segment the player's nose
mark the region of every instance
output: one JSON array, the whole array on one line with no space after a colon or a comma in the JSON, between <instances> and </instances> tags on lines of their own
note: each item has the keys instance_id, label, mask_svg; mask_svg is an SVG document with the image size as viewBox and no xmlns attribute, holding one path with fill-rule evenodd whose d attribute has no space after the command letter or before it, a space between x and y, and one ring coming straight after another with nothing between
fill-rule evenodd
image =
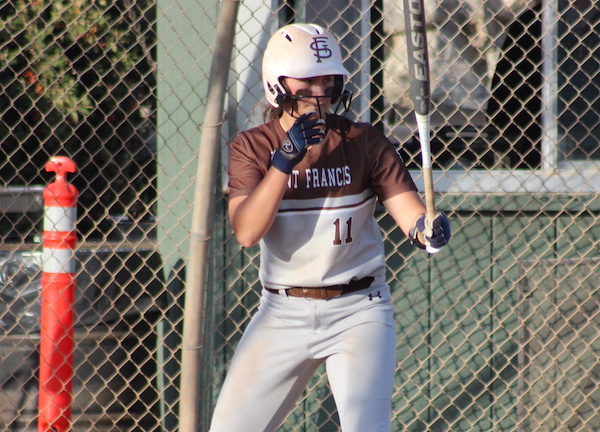
<instances>
[{"instance_id":1,"label":"player's nose","mask_svg":"<svg viewBox=\"0 0 600 432\"><path fill-rule=\"evenodd\" d=\"M326 96L327 89L329 86L328 82L327 82L324 78L316 80L313 84L312 82L311 95L314 96Z\"/></svg>"}]
</instances>

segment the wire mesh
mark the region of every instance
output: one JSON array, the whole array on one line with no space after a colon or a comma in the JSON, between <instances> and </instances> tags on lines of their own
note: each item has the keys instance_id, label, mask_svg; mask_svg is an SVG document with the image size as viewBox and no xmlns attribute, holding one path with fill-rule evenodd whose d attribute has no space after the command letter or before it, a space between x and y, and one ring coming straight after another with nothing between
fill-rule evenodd
<instances>
[{"instance_id":1,"label":"wire mesh","mask_svg":"<svg viewBox=\"0 0 600 432\"><path fill-rule=\"evenodd\" d=\"M385 240L388 277L394 300L398 343L392 431L493 430L539 432L551 430L593 431L599 429L600 209L600 7L595 1L426 0L433 108L431 138L437 206L451 217L455 235L445 250L433 259L413 248L381 207L377 214ZM218 1L8 0L0 3L0 238L0 362L0 425L10 431L37 430L37 385L43 204L40 193L53 177L42 168L51 156L71 156L79 170L68 179L78 188L77 278L72 430L93 431L177 430L181 339L192 195ZM237 132L260 123L265 104L259 61L269 35L282 24L304 21L322 24L339 36L354 98L349 118L375 123L398 148L418 185L422 185L420 153L410 98L402 1L256 1L241 2L222 133L222 145L206 295L200 415L202 430L208 430L211 412L236 345L260 298L259 249L238 246L227 220L227 145ZM338 431L340 426L325 370L320 368L280 431Z\"/></svg>"}]
</instances>

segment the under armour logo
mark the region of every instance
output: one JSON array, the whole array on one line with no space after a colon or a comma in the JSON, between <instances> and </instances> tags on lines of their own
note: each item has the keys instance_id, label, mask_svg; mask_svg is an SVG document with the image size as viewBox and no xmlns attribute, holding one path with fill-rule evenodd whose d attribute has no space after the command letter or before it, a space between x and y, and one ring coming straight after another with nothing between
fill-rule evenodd
<instances>
[{"instance_id":1,"label":"under armour logo","mask_svg":"<svg viewBox=\"0 0 600 432\"><path fill-rule=\"evenodd\" d=\"M328 46L328 38L324 36L313 37L313 41L310 45L310 48L315 52L314 55L317 59L317 63L319 63L324 59L330 58L332 55L332 50Z\"/></svg>"},{"instance_id":2,"label":"under armour logo","mask_svg":"<svg viewBox=\"0 0 600 432\"><path fill-rule=\"evenodd\" d=\"M369 296L369 300L372 301L373 301L374 298L377 297L381 299L382 298L380 292L381 291L377 291L377 293L375 294L370 293Z\"/></svg>"}]
</instances>

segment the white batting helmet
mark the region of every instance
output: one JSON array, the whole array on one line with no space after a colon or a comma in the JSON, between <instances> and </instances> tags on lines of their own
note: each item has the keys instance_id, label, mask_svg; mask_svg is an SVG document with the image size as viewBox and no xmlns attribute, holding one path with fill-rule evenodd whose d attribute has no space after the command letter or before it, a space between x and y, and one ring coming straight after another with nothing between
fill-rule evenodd
<instances>
[{"instance_id":1,"label":"white batting helmet","mask_svg":"<svg viewBox=\"0 0 600 432\"><path fill-rule=\"evenodd\" d=\"M281 81L282 76L299 79L330 75L339 76L341 85L336 90L339 96L344 92L344 77L350 74L343 65L341 52L338 42L331 32L316 24L290 24L279 29L270 39L264 54L262 66L263 81L266 97L270 104L276 108L279 107L278 96L287 93Z\"/></svg>"}]
</instances>

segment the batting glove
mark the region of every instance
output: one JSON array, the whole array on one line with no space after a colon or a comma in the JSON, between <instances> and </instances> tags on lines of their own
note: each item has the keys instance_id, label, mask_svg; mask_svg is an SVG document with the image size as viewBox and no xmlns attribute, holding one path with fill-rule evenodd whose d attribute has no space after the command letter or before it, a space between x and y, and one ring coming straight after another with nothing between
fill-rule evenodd
<instances>
[{"instance_id":1,"label":"batting glove","mask_svg":"<svg viewBox=\"0 0 600 432\"><path fill-rule=\"evenodd\" d=\"M322 119L310 119L316 113L310 112L299 117L294 124L286 134L286 138L282 144L281 148L274 151L271 160L272 165L281 171L287 174L291 174L293 167L299 163L304 157L308 146L318 144L324 139L324 129L325 121Z\"/></svg>"},{"instance_id":2,"label":"batting glove","mask_svg":"<svg viewBox=\"0 0 600 432\"><path fill-rule=\"evenodd\" d=\"M438 212L432 223L432 233L427 233L426 220L425 214L418 219L415 226L411 231L409 235L412 244L422 249L429 247L436 249L440 249L448 243L452 236L450 222L447 216L442 212ZM425 239L425 245L419 240L418 233Z\"/></svg>"}]
</instances>

